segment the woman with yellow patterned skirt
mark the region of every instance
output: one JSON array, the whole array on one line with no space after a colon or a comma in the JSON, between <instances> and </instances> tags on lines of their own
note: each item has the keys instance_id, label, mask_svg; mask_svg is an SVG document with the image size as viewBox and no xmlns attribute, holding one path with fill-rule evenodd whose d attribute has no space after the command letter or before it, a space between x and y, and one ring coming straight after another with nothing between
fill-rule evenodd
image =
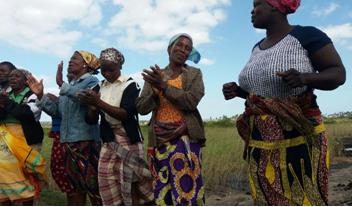
<instances>
[{"instance_id":1,"label":"woman with yellow patterned skirt","mask_svg":"<svg viewBox=\"0 0 352 207\"><path fill-rule=\"evenodd\" d=\"M200 54L193 48L192 40L190 36L186 34L178 34L171 39L168 47L169 59L170 63L164 70L160 70L159 66L151 67L151 71L145 69L142 74L145 81L145 84L140 96L137 100L137 111L143 115L152 112L151 122L149 128L148 157L151 171L155 178L154 185L154 194L157 205L204 205L204 188L201 173L201 149L205 141L203 124L197 106L204 94L204 87L200 70L189 66L184 63L187 59L192 60L197 63L200 58Z\"/></svg>"},{"instance_id":2,"label":"woman with yellow patterned skirt","mask_svg":"<svg viewBox=\"0 0 352 207\"><path fill-rule=\"evenodd\" d=\"M252 196L256 205L328 205L328 184L329 154L325 129L322 119L322 115L316 102L316 97L313 93L314 89L327 90L332 90L345 83L345 68L329 37L317 28L305 26L293 26L288 23L287 14L294 13L300 4L300 0L253 0L252 23L255 28L266 29L267 36L253 47L251 58L239 75L239 86L234 82L224 84L223 91L226 100L236 97L246 98L245 111L237 121L237 129L245 143L244 157L249 161L249 182Z\"/></svg>"},{"instance_id":3,"label":"woman with yellow patterned skirt","mask_svg":"<svg viewBox=\"0 0 352 207\"><path fill-rule=\"evenodd\" d=\"M29 144L35 144L39 142L43 139L43 131L39 123L35 118L35 111L38 111L34 104L36 97L26 85L25 70L14 69L10 74L9 79L9 84L13 90L8 94L1 93L0 98L0 205L13 205L11 204L33 205L33 200L38 198L42 187L46 185L47 178L45 174L45 159L35 150Z\"/></svg>"}]
</instances>

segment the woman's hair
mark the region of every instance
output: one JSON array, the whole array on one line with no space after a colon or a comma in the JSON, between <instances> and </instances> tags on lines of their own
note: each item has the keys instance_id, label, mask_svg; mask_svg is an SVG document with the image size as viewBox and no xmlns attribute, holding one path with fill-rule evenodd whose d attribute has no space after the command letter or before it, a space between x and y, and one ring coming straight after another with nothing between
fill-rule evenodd
<instances>
[{"instance_id":1,"label":"woman's hair","mask_svg":"<svg viewBox=\"0 0 352 207\"><path fill-rule=\"evenodd\" d=\"M6 61L2 61L4 62L0 62L0 65L4 65L8 67L11 71L15 69L17 69L15 65L10 62Z\"/></svg>"}]
</instances>

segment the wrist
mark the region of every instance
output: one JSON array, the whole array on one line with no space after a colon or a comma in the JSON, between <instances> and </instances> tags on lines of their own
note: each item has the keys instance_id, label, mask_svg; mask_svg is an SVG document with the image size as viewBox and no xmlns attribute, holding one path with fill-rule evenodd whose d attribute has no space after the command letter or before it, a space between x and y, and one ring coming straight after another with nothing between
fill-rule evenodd
<instances>
[{"instance_id":1,"label":"wrist","mask_svg":"<svg viewBox=\"0 0 352 207\"><path fill-rule=\"evenodd\" d=\"M99 98L97 100L93 105L95 108L102 108L103 101Z\"/></svg>"},{"instance_id":2,"label":"wrist","mask_svg":"<svg viewBox=\"0 0 352 207\"><path fill-rule=\"evenodd\" d=\"M244 99L246 99L248 95L248 92L247 92L240 87L238 85L237 90L238 96Z\"/></svg>"},{"instance_id":3,"label":"wrist","mask_svg":"<svg viewBox=\"0 0 352 207\"><path fill-rule=\"evenodd\" d=\"M61 80L59 80L56 82L59 87L61 87L63 83L63 81Z\"/></svg>"},{"instance_id":4,"label":"wrist","mask_svg":"<svg viewBox=\"0 0 352 207\"><path fill-rule=\"evenodd\" d=\"M41 100L42 99L44 94L42 93L44 92L39 92L41 93L37 93L36 95L39 100Z\"/></svg>"},{"instance_id":5,"label":"wrist","mask_svg":"<svg viewBox=\"0 0 352 207\"><path fill-rule=\"evenodd\" d=\"M162 81L162 83L160 85L160 89L163 91L165 91L167 87L167 86L166 82Z\"/></svg>"}]
</instances>

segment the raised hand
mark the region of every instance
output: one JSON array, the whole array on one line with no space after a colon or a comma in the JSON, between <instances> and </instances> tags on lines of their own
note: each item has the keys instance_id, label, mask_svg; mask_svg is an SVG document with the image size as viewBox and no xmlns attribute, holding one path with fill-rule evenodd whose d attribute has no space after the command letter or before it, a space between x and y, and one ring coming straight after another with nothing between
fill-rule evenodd
<instances>
[{"instance_id":1,"label":"raised hand","mask_svg":"<svg viewBox=\"0 0 352 207\"><path fill-rule=\"evenodd\" d=\"M289 69L288 71L282 72L277 72L276 74L280 77L281 77L284 82L286 82L289 86L289 87L293 88L302 87L306 85L307 84L306 79L304 75L304 73L301 73L295 69Z\"/></svg>"},{"instance_id":2,"label":"raised hand","mask_svg":"<svg viewBox=\"0 0 352 207\"><path fill-rule=\"evenodd\" d=\"M63 61L62 61L58 64L57 68L56 77L56 82L59 87L61 87L64 81L63 80Z\"/></svg>"},{"instance_id":3,"label":"raised hand","mask_svg":"<svg viewBox=\"0 0 352 207\"><path fill-rule=\"evenodd\" d=\"M42 79L39 81L31 75L27 75L26 78L27 76L27 83L32 92L37 95L38 98L41 99L43 95L44 90L43 81Z\"/></svg>"}]
</instances>

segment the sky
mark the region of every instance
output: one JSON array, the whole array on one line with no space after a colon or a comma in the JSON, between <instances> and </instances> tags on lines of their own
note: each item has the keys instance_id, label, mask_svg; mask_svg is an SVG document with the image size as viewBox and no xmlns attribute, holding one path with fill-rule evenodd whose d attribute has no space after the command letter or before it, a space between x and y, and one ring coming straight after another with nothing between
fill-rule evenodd
<instances>
[{"instance_id":1,"label":"sky","mask_svg":"<svg viewBox=\"0 0 352 207\"><path fill-rule=\"evenodd\" d=\"M142 87L143 81L140 74L142 70L156 64L162 67L166 66L168 62L168 55L166 50L169 39L175 34L181 32L189 33L193 38L194 45L200 52L202 56L201 62L196 65L191 62L186 63L201 69L205 86L205 94L198 107L204 120L214 119L224 115L229 116L242 113L244 109L244 101L239 99L225 101L222 94L222 85L227 82L233 81L237 82L239 73L249 59L253 45L265 36L265 30L253 29L250 19L250 13L252 9L252 0L72 0L10 0L1 0L0 26L0 61L11 61L19 68L24 68L32 72L35 77L44 80L45 92L57 93L59 90L55 83L55 74L58 63L63 59L65 70L71 56L75 50L87 50L99 56L101 50L110 47L115 47L123 53L126 60L122 71L123 75L134 77ZM315 26L328 34L341 57L347 72L347 80L344 85L333 91L316 91L318 102L324 115L352 110L352 84L349 80L352 63L352 0L302 0L301 6L296 13L289 15L289 22L294 25L304 25ZM42 121L51 120L47 115L42 115ZM141 120L149 118L145 115ZM103 76L99 75L100 81Z\"/></svg>"}]
</instances>

